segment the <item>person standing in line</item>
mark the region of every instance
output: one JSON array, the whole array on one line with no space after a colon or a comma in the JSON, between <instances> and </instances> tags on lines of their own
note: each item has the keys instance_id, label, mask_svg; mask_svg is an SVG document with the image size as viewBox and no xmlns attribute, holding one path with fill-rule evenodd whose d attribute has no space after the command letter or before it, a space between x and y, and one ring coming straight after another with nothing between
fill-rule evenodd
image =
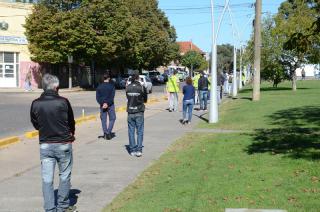
<instances>
[{"instance_id":1,"label":"person standing in line","mask_svg":"<svg viewBox=\"0 0 320 212\"><path fill-rule=\"evenodd\" d=\"M31 70L29 70L26 75L25 82L25 91L32 91L31 83L32 81L32 75Z\"/></svg>"},{"instance_id":2,"label":"person standing in line","mask_svg":"<svg viewBox=\"0 0 320 212\"><path fill-rule=\"evenodd\" d=\"M128 86L126 89L127 103L127 111L128 115L127 119L128 125L129 149L130 155L140 157L142 156L143 143L144 127L144 115L145 107L144 103L146 103L148 98L146 89L139 81L139 75L136 74L131 77L132 82ZM135 130L137 135L137 139L135 139Z\"/></svg>"},{"instance_id":3,"label":"person standing in line","mask_svg":"<svg viewBox=\"0 0 320 212\"><path fill-rule=\"evenodd\" d=\"M179 82L180 82L178 77L176 76L177 72L177 70L174 70L173 75L169 77L168 81L166 85L167 91L168 92L170 93L169 104L169 112L176 111L178 111L178 99L179 85L180 87Z\"/></svg>"},{"instance_id":4,"label":"person standing in line","mask_svg":"<svg viewBox=\"0 0 320 212\"><path fill-rule=\"evenodd\" d=\"M242 81L242 86L245 86L245 78L246 80L245 74L246 73L242 72L241 83Z\"/></svg>"},{"instance_id":5,"label":"person standing in line","mask_svg":"<svg viewBox=\"0 0 320 212\"><path fill-rule=\"evenodd\" d=\"M202 71L200 79L198 81L198 86L200 97L200 110L208 111L207 110L207 103L208 95L209 81L207 77L206 78L204 74Z\"/></svg>"},{"instance_id":6,"label":"person standing in line","mask_svg":"<svg viewBox=\"0 0 320 212\"><path fill-rule=\"evenodd\" d=\"M114 136L114 132L113 134L112 131L116 118L116 115L114 102L115 92L115 87L113 83L111 82L111 78L109 73L105 73L103 77L104 81L98 87L96 91L96 99L98 103L100 106L100 113L101 123L103 131L103 135L98 138L103 138L107 140L111 140ZM108 116L109 118L109 123L108 120Z\"/></svg>"},{"instance_id":7,"label":"person standing in line","mask_svg":"<svg viewBox=\"0 0 320 212\"><path fill-rule=\"evenodd\" d=\"M193 85L192 84L192 79L189 77L187 77L186 80L186 84L183 88L183 96L184 94L183 101L183 118L181 121L182 124L187 124L191 123L192 115L193 108L195 99L195 89Z\"/></svg>"},{"instance_id":8,"label":"person standing in line","mask_svg":"<svg viewBox=\"0 0 320 212\"><path fill-rule=\"evenodd\" d=\"M228 94L230 97L232 90L233 84L232 80L233 82L233 74L229 74L228 79Z\"/></svg>"},{"instance_id":9,"label":"person standing in line","mask_svg":"<svg viewBox=\"0 0 320 212\"><path fill-rule=\"evenodd\" d=\"M225 71L223 71L223 75L224 81L223 86L224 84L224 89L223 89L225 94L228 94L229 92L229 84L228 80L229 76L227 72Z\"/></svg>"},{"instance_id":10,"label":"person standing in line","mask_svg":"<svg viewBox=\"0 0 320 212\"><path fill-rule=\"evenodd\" d=\"M46 212L67 212L75 211L76 207L74 206L70 206L69 194L71 186L71 173L73 164L72 143L75 139L75 123L73 111L68 99L62 97L58 95L59 81L57 77L49 74L45 74L42 80L42 86L44 90L40 97L32 102L30 113L31 121L35 129L39 130L40 153L42 181L42 188L44 200L44 208ZM57 205L55 205L55 198L53 182L56 162L58 164L60 181L59 183Z\"/></svg>"},{"instance_id":11,"label":"person standing in line","mask_svg":"<svg viewBox=\"0 0 320 212\"><path fill-rule=\"evenodd\" d=\"M198 85L198 81L200 77L200 73L198 72L196 72L195 76L193 78L193 85L195 89L195 103L196 105L199 104L199 94Z\"/></svg>"},{"instance_id":12,"label":"person standing in line","mask_svg":"<svg viewBox=\"0 0 320 212\"><path fill-rule=\"evenodd\" d=\"M305 77L306 73L304 69L304 67L301 72L301 76L302 78L300 79L305 80Z\"/></svg>"}]
</instances>

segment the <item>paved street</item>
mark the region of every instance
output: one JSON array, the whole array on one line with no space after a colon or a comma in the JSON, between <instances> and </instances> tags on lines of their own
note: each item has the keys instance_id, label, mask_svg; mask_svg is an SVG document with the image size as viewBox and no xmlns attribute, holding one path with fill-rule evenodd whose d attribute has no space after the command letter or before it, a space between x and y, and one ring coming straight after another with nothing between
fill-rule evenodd
<instances>
[{"instance_id":1,"label":"paved street","mask_svg":"<svg viewBox=\"0 0 320 212\"><path fill-rule=\"evenodd\" d=\"M10 136L23 134L24 132L30 130L34 130L30 122L29 113L31 103L34 99L39 97L41 93L39 92L22 92L12 93L0 92L0 138ZM69 99L74 110L75 118L81 116L83 108L85 110L85 114L95 114L99 112L98 106L95 99L95 91L82 91L80 92L70 92L62 93L61 95ZM126 103L125 93L124 90L117 90L115 100L116 106L124 106ZM149 97L156 97L164 95L164 85L160 86L153 86L153 92Z\"/></svg>"}]
</instances>

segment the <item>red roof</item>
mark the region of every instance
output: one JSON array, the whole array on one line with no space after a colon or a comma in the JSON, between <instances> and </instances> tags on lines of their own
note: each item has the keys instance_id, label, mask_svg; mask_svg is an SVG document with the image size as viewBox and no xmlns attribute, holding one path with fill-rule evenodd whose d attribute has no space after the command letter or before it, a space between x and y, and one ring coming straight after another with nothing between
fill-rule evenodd
<instances>
[{"instance_id":1,"label":"red roof","mask_svg":"<svg viewBox=\"0 0 320 212\"><path fill-rule=\"evenodd\" d=\"M193 50L191 51L196 51L202 54L203 54L203 51L198 47L190 41L186 41L188 42L177 42L177 44L178 44L180 48L180 52L181 54L185 54L187 52Z\"/></svg>"}]
</instances>

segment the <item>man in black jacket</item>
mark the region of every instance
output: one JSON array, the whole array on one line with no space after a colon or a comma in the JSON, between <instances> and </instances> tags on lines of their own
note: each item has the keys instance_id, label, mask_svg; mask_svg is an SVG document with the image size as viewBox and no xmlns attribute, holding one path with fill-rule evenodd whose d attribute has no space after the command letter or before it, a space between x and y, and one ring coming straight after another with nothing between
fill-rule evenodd
<instances>
[{"instance_id":1,"label":"man in black jacket","mask_svg":"<svg viewBox=\"0 0 320 212\"><path fill-rule=\"evenodd\" d=\"M127 100L128 98L127 104L127 108L128 116L127 120L128 124L129 146L129 151L132 156L142 157L144 126L144 117L145 105L143 104L147 102L147 92L145 87L140 84L139 79L139 75L135 75L131 77L132 83L127 86L126 92ZM135 137L135 131L137 131L137 143Z\"/></svg>"},{"instance_id":2,"label":"man in black jacket","mask_svg":"<svg viewBox=\"0 0 320 212\"><path fill-rule=\"evenodd\" d=\"M44 199L44 207L45 211L74 211L76 206L69 206L70 202L69 197L71 174L73 162L72 151L72 142L74 141L75 125L73 111L68 100L58 95L59 81L57 77L49 74L45 74L42 80L42 86L44 90L40 97L32 102L30 113L32 125L39 131L40 153L42 180L42 187ZM55 204L55 199L53 181L55 166L58 162L60 180L58 194L57 207Z\"/></svg>"},{"instance_id":3,"label":"man in black jacket","mask_svg":"<svg viewBox=\"0 0 320 212\"><path fill-rule=\"evenodd\" d=\"M111 80L109 73L105 73L103 77L104 78L104 82L99 85L96 91L96 99L100 106L100 115L103 132L103 136L99 136L99 137L103 137L104 139L109 140L113 138L112 130L116 119L116 115L114 102L115 92L115 87ZM107 125L107 119L109 115L109 122Z\"/></svg>"},{"instance_id":4,"label":"man in black jacket","mask_svg":"<svg viewBox=\"0 0 320 212\"><path fill-rule=\"evenodd\" d=\"M204 110L207 111L207 106L208 94L208 90L210 82L209 81L207 77L206 78L204 74L202 71L200 79L198 81L198 87L200 98L199 96L200 102L200 110Z\"/></svg>"}]
</instances>

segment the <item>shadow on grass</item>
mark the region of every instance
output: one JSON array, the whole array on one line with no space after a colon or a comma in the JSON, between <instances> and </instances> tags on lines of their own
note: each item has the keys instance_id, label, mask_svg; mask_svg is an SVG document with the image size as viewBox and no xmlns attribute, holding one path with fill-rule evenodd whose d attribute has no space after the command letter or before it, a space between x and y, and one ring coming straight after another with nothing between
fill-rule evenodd
<instances>
[{"instance_id":1,"label":"shadow on grass","mask_svg":"<svg viewBox=\"0 0 320 212\"><path fill-rule=\"evenodd\" d=\"M254 141L247 149L248 154L262 153L281 154L295 159L320 160L320 108L318 107L309 106L307 107L295 108L279 111L269 116L272 121L271 123L278 128L268 129L256 129L254 133L252 134Z\"/></svg>"},{"instance_id":2,"label":"shadow on grass","mask_svg":"<svg viewBox=\"0 0 320 212\"><path fill-rule=\"evenodd\" d=\"M272 87L263 87L265 88L260 88L261 93L262 92L275 91L289 91L293 89L289 87L276 87L278 88ZM250 93L252 92L252 88L248 88L250 89L244 89L239 92L241 93ZM299 90L304 90L309 89L311 88L298 88L300 87L296 88Z\"/></svg>"}]
</instances>

